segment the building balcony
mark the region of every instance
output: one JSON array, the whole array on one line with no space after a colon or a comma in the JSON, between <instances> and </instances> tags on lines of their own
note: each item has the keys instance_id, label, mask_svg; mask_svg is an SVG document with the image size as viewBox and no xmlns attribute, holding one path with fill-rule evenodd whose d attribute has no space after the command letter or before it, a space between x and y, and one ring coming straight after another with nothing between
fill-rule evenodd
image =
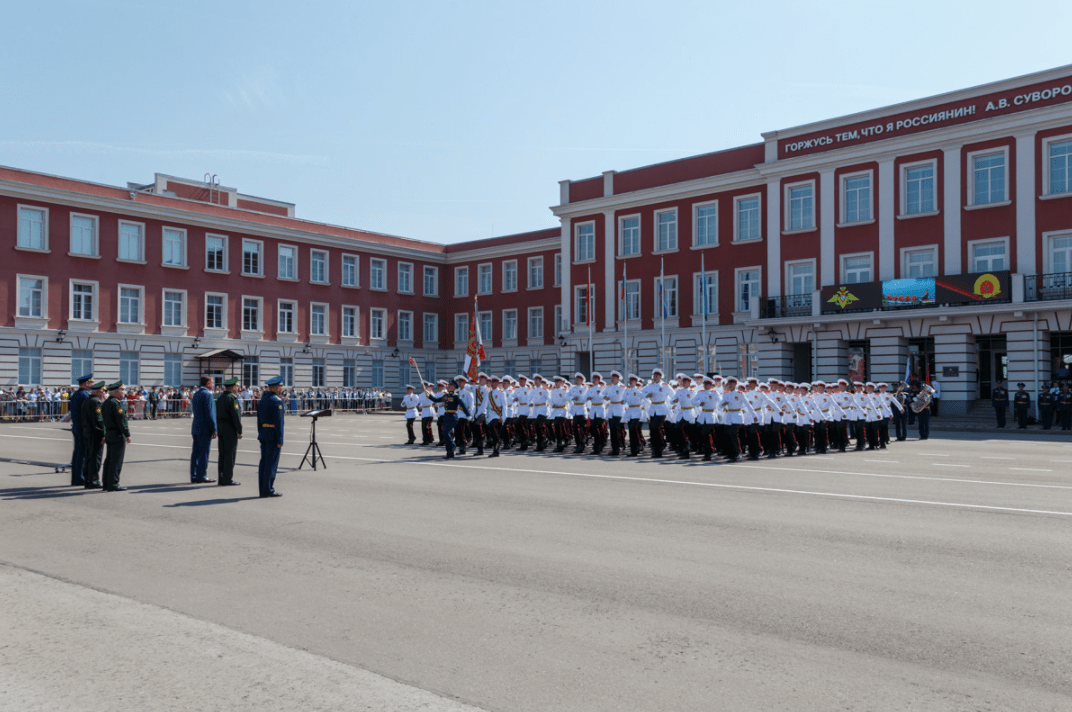
<instances>
[{"instance_id":1,"label":"building balcony","mask_svg":"<svg viewBox=\"0 0 1072 712\"><path fill-rule=\"evenodd\" d=\"M1057 273L1030 275L1024 276L1024 302L1067 300L1072 299L1072 273Z\"/></svg>"}]
</instances>

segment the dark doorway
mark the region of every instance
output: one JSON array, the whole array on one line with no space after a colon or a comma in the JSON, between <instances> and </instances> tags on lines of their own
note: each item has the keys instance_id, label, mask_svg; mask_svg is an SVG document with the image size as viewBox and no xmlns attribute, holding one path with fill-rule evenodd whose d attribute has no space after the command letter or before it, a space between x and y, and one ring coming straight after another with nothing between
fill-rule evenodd
<instances>
[{"instance_id":1,"label":"dark doorway","mask_svg":"<svg viewBox=\"0 0 1072 712\"><path fill-rule=\"evenodd\" d=\"M980 336L975 339L978 351L978 379L979 397L983 399L991 398L994 386L999 381L1007 381L1008 373L1007 341L1005 336Z\"/></svg>"},{"instance_id":2,"label":"dark doorway","mask_svg":"<svg viewBox=\"0 0 1072 712\"><path fill-rule=\"evenodd\" d=\"M813 368L812 355L812 344L809 342L799 342L793 344L793 381L799 383L812 381Z\"/></svg>"},{"instance_id":3,"label":"dark doorway","mask_svg":"<svg viewBox=\"0 0 1072 712\"><path fill-rule=\"evenodd\" d=\"M586 351L584 352L576 352L576 371L586 375L586 378L590 378L592 371L591 352Z\"/></svg>"}]
</instances>

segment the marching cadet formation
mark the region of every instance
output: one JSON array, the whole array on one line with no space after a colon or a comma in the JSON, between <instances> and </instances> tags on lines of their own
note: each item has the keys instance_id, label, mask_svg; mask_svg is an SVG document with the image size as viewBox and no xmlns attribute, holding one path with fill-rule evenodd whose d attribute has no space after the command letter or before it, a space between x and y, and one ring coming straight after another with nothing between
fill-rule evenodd
<instances>
[{"instance_id":1,"label":"marching cadet formation","mask_svg":"<svg viewBox=\"0 0 1072 712\"><path fill-rule=\"evenodd\" d=\"M401 403L406 410L407 444L416 444L415 422L420 418L421 445L446 446L448 459L474 448L474 454L497 458L504 449L583 453L611 456L637 457L647 449L653 459L664 458L668 450L682 460L696 455L709 462L717 455L731 462L815 453L885 448L890 441L889 424L895 412L904 412L904 404L882 383L838 381L829 385L823 382L793 383L772 379L762 384L754 377L741 382L734 377L676 374L673 383L664 382L664 371L655 368L648 383L632 373L626 378L614 370L605 382L600 372L593 373L589 382L578 372L569 386L566 376L495 377L480 373L475 384L463 376L434 385L424 382L420 396L411 385ZM643 438L643 423L648 425L649 443ZM438 441L433 437L433 422L437 427Z\"/></svg>"}]
</instances>

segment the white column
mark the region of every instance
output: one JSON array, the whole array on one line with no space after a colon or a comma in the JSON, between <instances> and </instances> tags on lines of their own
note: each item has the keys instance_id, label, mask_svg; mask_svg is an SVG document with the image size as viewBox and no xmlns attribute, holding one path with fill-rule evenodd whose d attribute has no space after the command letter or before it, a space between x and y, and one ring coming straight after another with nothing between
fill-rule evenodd
<instances>
[{"instance_id":1,"label":"white column","mask_svg":"<svg viewBox=\"0 0 1072 712\"><path fill-rule=\"evenodd\" d=\"M820 272L821 276L820 287L837 284L837 275L835 267L835 228L838 210L835 205L835 177L833 168L820 171L819 187L820 199Z\"/></svg>"},{"instance_id":2,"label":"white column","mask_svg":"<svg viewBox=\"0 0 1072 712\"><path fill-rule=\"evenodd\" d=\"M566 330L571 331L572 320L571 313L572 302L571 295L572 291L570 278L571 274L572 251L571 240L571 222L569 218L561 218L561 254L562 266L560 287L561 291L562 319Z\"/></svg>"},{"instance_id":3,"label":"white column","mask_svg":"<svg viewBox=\"0 0 1072 712\"><path fill-rule=\"evenodd\" d=\"M604 297L603 295L605 325L604 330L611 331L616 330L615 315L616 306L615 291L616 270L615 265L615 213L612 209L603 212L605 228L604 261L605 266L604 277Z\"/></svg>"},{"instance_id":4,"label":"white column","mask_svg":"<svg viewBox=\"0 0 1072 712\"><path fill-rule=\"evenodd\" d=\"M1035 172L1035 132L1016 135L1016 236L1015 240L1016 264L1016 272L1027 275L1039 273L1036 258L1036 205L1037 207Z\"/></svg>"},{"instance_id":5,"label":"white column","mask_svg":"<svg viewBox=\"0 0 1072 712\"><path fill-rule=\"evenodd\" d=\"M893 158L887 158L879 161L878 172L877 216L879 231L879 247L877 276L881 280L895 279L896 274L895 221L895 175Z\"/></svg>"},{"instance_id":6,"label":"white column","mask_svg":"<svg viewBox=\"0 0 1072 712\"><path fill-rule=\"evenodd\" d=\"M944 268L942 274L955 275L962 273L961 254L961 172L961 147L956 148L944 149L944 169L943 173L944 189L943 213L944 229Z\"/></svg>"},{"instance_id":7,"label":"white column","mask_svg":"<svg viewBox=\"0 0 1072 712\"><path fill-rule=\"evenodd\" d=\"M768 284L767 297L773 297L781 296L781 260L780 256L781 216L781 185L779 179L774 179L767 182L767 263L766 268Z\"/></svg>"}]
</instances>

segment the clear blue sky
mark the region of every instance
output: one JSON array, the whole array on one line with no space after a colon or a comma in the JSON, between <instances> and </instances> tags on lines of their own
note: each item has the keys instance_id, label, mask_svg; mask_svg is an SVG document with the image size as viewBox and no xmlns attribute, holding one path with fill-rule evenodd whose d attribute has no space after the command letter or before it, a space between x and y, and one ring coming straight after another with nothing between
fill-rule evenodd
<instances>
[{"instance_id":1,"label":"clear blue sky","mask_svg":"<svg viewBox=\"0 0 1072 712\"><path fill-rule=\"evenodd\" d=\"M208 171L244 193L294 202L301 217L443 243L556 226L548 207L558 201L558 182L758 142L762 133L1072 63L1065 39L1072 2L949 2L631 2L289 2L69 2L12 4L4 9L5 39L0 44L0 164L119 185L150 181L154 171L199 179Z\"/></svg>"}]
</instances>

